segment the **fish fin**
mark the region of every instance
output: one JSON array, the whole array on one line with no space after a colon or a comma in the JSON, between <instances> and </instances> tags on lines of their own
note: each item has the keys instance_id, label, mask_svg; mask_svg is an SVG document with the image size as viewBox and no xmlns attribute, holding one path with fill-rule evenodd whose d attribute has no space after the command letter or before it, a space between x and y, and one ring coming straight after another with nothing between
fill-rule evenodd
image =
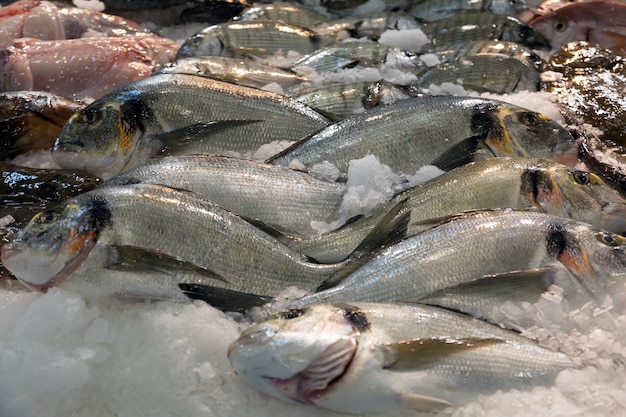
<instances>
[{"instance_id":1,"label":"fish fin","mask_svg":"<svg viewBox=\"0 0 626 417\"><path fill-rule=\"evenodd\" d=\"M407 199L403 199L396 204L384 215L355 249L348 258L352 259L356 259L392 243L407 237L407 229L411 214L411 210L406 210Z\"/></svg>"},{"instance_id":2,"label":"fish fin","mask_svg":"<svg viewBox=\"0 0 626 417\"><path fill-rule=\"evenodd\" d=\"M269 296L262 296L233 290L201 284L185 283L181 283L177 285L189 299L196 300L201 300L222 311L239 312L244 312L250 308L263 305L268 303L274 301L274 298Z\"/></svg>"},{"instance_id":3,"label":"fish fin","mask_svg":"<svg viewBox=\"0 0 626 417\"><path fill-rule=\"evenodd\" d=\"M140 273L145 273L164 272L174 274L185 272L193 273L222 282L227 282L223 277L205 268L169 255L137 247L124 245L111 245L115 250L117 256L115 261L106 266L107 269Z\"/></svg>"},{"instance_id":4,"label":"fish fin","mask_svg":"<svg viewBox=\"0 0 626 417\"><path fill-rule=\"evenodd\" d=\"M489 275L475 280L439 290L418 301L422 303L429 304L460 311L466 311L467 302L468 298L473 298L477 303L486 304L495 303L502 299L515 302L536 302L556 281L556 275L561 273L568 274L567 270L560 267L547 267L528 270L514 271L498 274Z\"/></svg>"},{"instance_id":5,"label":"fish fin","mask_svg":"<svg viewBox=\"0 0 626 417\"><path fill-rule=\"evenodd\" d=\"M430 163L434 165L442 170L449 171L453 169L467 164L476 160L476 154L480 151L484 151L486 150L483 144L483 138L480 136L471 136L450 147L443 153Z\"/></svg>"},{"instance_id":6,"label":"fish fin","mask_svg":"<svg viewBox=\"0 0 626 417\"><path fill-rule=\"evenodd\" d=\"M453 406L453 404L443 399L431 396L421 395L414 393L401 393L399 395L402 401L406 403L408 407L409 407L417 411L436 411Z\"/></svg>"},{"instance_id":7,"label":"fish fin","mask_svg":"<svg viewBox=\"0 0 626 417\"><path fill-rule=\"evenodd\" d=\"M432 366L432 363L440 359L449 355L460 353L473 349L505 343L505 340L498 338L479 338L475 337L463 338L445 337L447 338L436 338L416 339L384 344L384 358L385 362L382 368L392 371L400 371L415 370L427 366Z\"/></svg>"},{"instance_id":8,"label":"fish fin","mask_svg":"<svg viewBox=\"0 0 626 417\"><path fill-rule=\"evenodd\" d=\"M151 136L158 149L153 153L157 156L171 155L185 151L192 143L206 139L212 133L228 129L261 122L263 120L219 120L214 121L198 123L186 126L166 132L152 135Z\"/></svg>"}]
</instances>

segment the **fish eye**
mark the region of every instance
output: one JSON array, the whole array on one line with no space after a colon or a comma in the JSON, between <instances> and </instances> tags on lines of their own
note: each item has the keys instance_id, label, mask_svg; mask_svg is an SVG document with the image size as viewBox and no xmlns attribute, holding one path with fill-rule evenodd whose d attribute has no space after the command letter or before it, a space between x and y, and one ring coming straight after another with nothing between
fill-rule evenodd
<instances>
[{"instance_id":1,"label":"fish eye","mask_svg":"<svg viewBox=\"0 0 626 417\"><path fill-rule=\"evenodd\" d=\"M278 318L288 320L296 318L302 315L302 310L296 309L292 309L279 313L278 314Z\"/></svg>"},{"instance_id":2,"label":"fish eye","mask_svg":"<svg viewBox=\"0 0 626 417\"><path fill-rule=\"evenodd\" d=\"M604 231L596 232L596 237L600 242L609 246L620 246L626 244L626 238L622 237L622 236Z\"/></svg>"},{"instance_id":3,"label":"fish eye","mask_svg":"<svg viewBox=\"0 0 626 417\"><path fill-rule=\"evenodd\" d=\"M524 112L520 114L519 119L520 123L521 123L527 126L537 126L542 120L538 113L532 112Z\"/></svg>"},{"instance_id":4,"label":"fish eye","mask_svg":"<svg viewBox=\"0 0 626 417\"><path fill-rule=\"evenodd\" d=\"M553 29L557 32L563 32L567 29L568 25L567 21L563 19L557 19L553 24Z\"/></svg>"},{"instance_id":5,"label":"fish eye","mask_svg":"<svg viewBox=\"0 0 626 417\"><path fill-rule=\"evenodd\" d=\"M94 124L99 118L99 112L96 110L88 110L81 112L80 117L81 122L90 125L90 124Z\"/></svg>"},{"instance_id":6,"label":"fish eye","mask_svg":"<svg viewBox=\"0 0 626 417\"><path fill-rule=\"evenodd\" d=\"M41 213L34 219L37 223L43 224L50 223L51 223L57 220L59 216L60 215L56 212L52 211L45 211Z\"/></svg>"},{"instance_id":7,"label":"fish eye","mask_svg":"<svg viewBox=\"0 0 626 417\"><path fill-rule=\"evenodd\" d=\"M575 182L583 186L594 185L600 184L601 180L594 174L588 172L577 170L570 170L570 173Z\"/></svg>"}]
</instances>

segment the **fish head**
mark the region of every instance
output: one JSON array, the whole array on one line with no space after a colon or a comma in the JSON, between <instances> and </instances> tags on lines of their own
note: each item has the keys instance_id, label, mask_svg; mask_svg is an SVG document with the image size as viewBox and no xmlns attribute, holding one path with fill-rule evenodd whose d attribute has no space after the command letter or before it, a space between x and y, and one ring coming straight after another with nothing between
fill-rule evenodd
<instances>
[{"instance_id":1,"label":"fish head","mask_svg":"<svg viewBox=\"0 0 626 417\"><path fill-rule=\"evenodd\" d=\"M624 291L624 287L626 275L626 237L597 228L585 223L574 221L564 221L555 221L549 225L546 237L546 247L548 255L552 257L566 267L585 292L600 305L608 306L612 305L612 289L615 284L621 287L620 293Z\"/></svg>"},{"instance_id":2,"label":"fish head","mask_svg":"<svg viewBox=\"0 0 626 417\"><path fill-rule=\"evenodd\" d=\"M267 320L244 331L240 338L229 347L228 357L236 373L257 389L282 400L311 404L334 384L339 381L349 365L357 349L357 335L369 325L357 307L342 305L317 305L298 309L292 309L275 314Z\"/></svg>"},{"instance_id":3,"label":"fish head","mask_svg":"<svg viewBox=\"0 0 626 417\"><path fill-rule=\"evenodd\" d=\"M507 16L507 21L503 23L500 35L497 40L515 42L520 43L532 49L543 50L550 50L550 42L545 35L535 30L531 27L518 19L511 16Z\"/></svg>"},{"instance_id":4,"label":"fish head","mask_svg":"<svg viewBox=\"0 0 626 417\"><path fill-rule=\"evenodd\" d=\"M522 192L529 201L546 213L569 218L589 223L595 226L620 234L626 232L626 200L617 191L610 187L596 175L592 173L563 166L559 164L528 166L522 174Z\"/></svg>"},{"instance_id":5,"label":"fish head","mask_svg":"<svg viewBox=\"0 0 626 417\"><path fill-rule=\"evenodd\" d=\"M568 166L574 166L577 162L579 145L577 141L567 130L544 114L521 108L502 106L497 109L497 117L505 134L501 136L495 136L493 141L486 143L497 156L535 156L549 158Z\"/></svg>"},{"instance_id":6,"label":"fish head","mask_svg":"<svg viewBox=\"0 0 626 417\"><path fill-rule=\"evenodd\" d=\"M538 17L530 21L529 24L537 33L540 33L549 39L553 49L558 49L570 42L576 40L586 40L585 33L581 31L581 27L576 21L569 18L558 10Z\"/></svg>"},{"instance_id":7,"label":"fish head","mask_svg":"<svg viewBox=\"0 0 626 417\"><path fill-rule=\"evenodd\" d=\"M108 95L72 115L57 137L51 151L52 156L56 163L63 168L81 169L98 176L107 177L121 172L130 163L137 145L145 131L143 122L144 118L149 116L146 112L146 107L139 98L126 94L111 99Z\"/></svg>"},{"instance_id":8,"label":"fish head","mask_svg":"<svg viewBox=\"0 0 626 417\"><path fill-rule=\"evenodd\" d=\"M89 205L80 204L72 199L65 203L39 213L21 230L14 234L12 240L0 248L0 258L4 267L26 286L34 290L45 291L49 288L58 284L75 270L87 256L96 243L99 230L110 218L110 213L97 199L92 201Z\"/></svg>"},{"instance_id":9,"label":"fish head","mask_svg":"<svg viewBox=\"0 0 626 417\"><path fill-rule=\"evenodd\" d=\"M221 56L225 50L224 44L222 41L222 30L220 26L215 25L204 29L185 40L177 52L176 59L179 59L187 57L206 56Z\"/></svg>"}]
</instances>

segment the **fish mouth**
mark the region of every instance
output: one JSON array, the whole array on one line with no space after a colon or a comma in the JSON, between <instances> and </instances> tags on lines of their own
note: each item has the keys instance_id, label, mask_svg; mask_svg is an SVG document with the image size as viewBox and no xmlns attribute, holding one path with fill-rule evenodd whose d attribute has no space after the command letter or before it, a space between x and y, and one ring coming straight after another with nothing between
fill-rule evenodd
<instances>
[{"instance_id":1,"label":"fish mouth","mask_svg":"<svg viewBox=\"0 0 626 417\"><path fill-rule=\"evenodd\" d=\"M31 290L45 293L50 288L58 285L70 275L84 261L95 245L95 240L91 239L85 239L81 244L79 249L72 258L63 265L58 272L49 278L43 283L35 283L25 277L14 274L17 279L25 286ZM23 252L23 250L17 242L10 242L0 247L0 258L7 269L13 273L7 265L7 261ZM52 267L55 262L58 262L58 257L56 257L49 262L39 267L40 270L45 270Z\"/></svg>"},{"instance_id":2,"label":"fish mouth","mask_svg":"<svg viewBox=\"0 0 626 417\"><path fill-rule=\"evenodd\" d=\"M358 343L355 337L344 337L329 346L313 361L302 371L289 378L283 379L272 377L262 376L268 381L282 394L295 401L306 404L313 404L336 385L342 379L349 369L358 347Z\"/></svg>"}]
</instances>

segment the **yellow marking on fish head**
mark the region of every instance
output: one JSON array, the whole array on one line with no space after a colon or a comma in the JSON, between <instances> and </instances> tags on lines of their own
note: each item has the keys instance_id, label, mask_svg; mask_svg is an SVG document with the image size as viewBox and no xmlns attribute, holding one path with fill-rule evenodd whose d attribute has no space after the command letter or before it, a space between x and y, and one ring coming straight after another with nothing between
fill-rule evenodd
<instances>
[{"instance_id":1,"label":"yellow marking on fish head","mask_svg":"<svg viewBox=\"0 0 626 417\"><path fill-rule=\"evenodd\" d=\"M513 113L509 108L498 108L495 112L497 120L497 126L493 126L488 132L484 142L491 148L499 154L496 156L519 156L518 151L505 125L504 120L505 118Z\"/></svg>"},{"instance_id":2,"label":"yellow marking on fish head","mask_svg":"<svg viewBox=\"0 0 626 417\"><path fill-rule=\"evenodd\" d=\"M119 103L111 104L119 114L118 130L119 132L119 142L118 149L121 154L128 155L134 151L137 139L141 136L142 132L139 127L134 114L129 114L122 109Z\"/></svg>"}]
</instances>

